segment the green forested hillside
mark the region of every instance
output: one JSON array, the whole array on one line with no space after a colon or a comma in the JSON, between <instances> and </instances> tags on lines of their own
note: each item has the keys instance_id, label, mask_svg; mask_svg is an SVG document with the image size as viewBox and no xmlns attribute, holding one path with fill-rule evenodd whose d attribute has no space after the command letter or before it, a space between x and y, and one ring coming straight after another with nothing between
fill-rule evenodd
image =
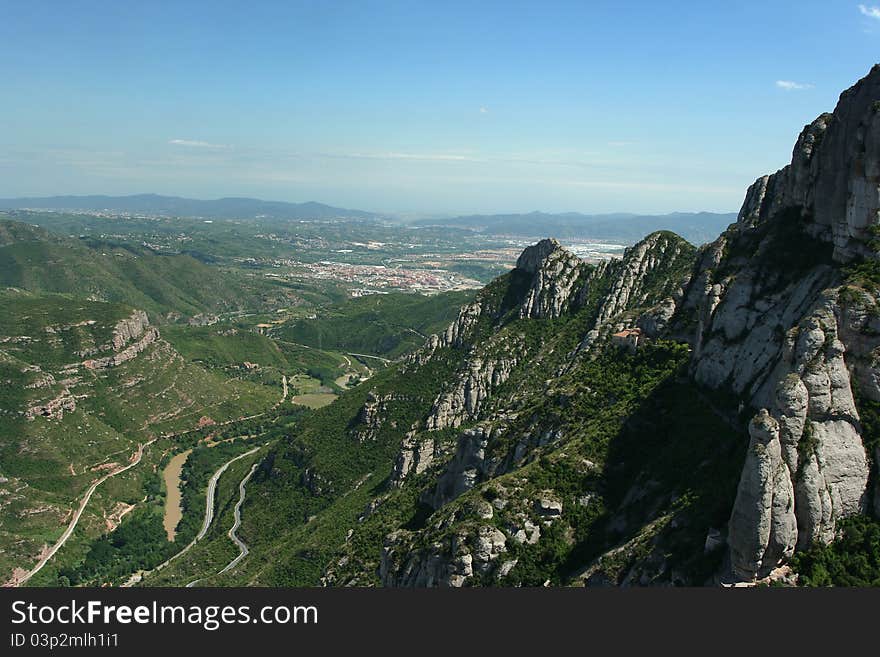
<instances>
[{"instance_id":1,"label":"green forested hillside","mask_svg":"<svg viewBox=\"0 0 880 657\"><path fill-rule=\"evenodd\" d=\"M156 319L172 311L188 315L208 312L221 313L247 308L271 307L273 301L277 304L289 303L297 298L293 292L280 284L209 266L188 255L158 255L146 249L135 249L54 236L39 228L5 220L0 222L0 286L13 287L35 292L67 293L91 300L122 303L148 311Z\"/></svg>"},{"instance_id":2,"label":"green forested hillside","mask_svg":"<svg viewBox=\"0 0 880 657\"><path fill-rule=\"evenodd\" d=\"M39 551L57 540L91 482L134 459L138 446L162 435L191 430L206 416L219 423L272 408L282 396L280 377L262 382L207 369L184 360L161 336L140 346L135 356L114 366L86 367L85 360L112 357L123 349L110 346L117 325L135 312L128 306L65 296L6 290L0 293L0 491L0 578L6 582L14 571L32 567ZM170 438L162 448L147 452L144 465L99 489L80 522L70 546L106 530L110 517L144 497L137 482L174 442ZM126 341L125 348L153 335L145 332Z\"/></svg>"},{"instance_id":3,"label":"green forested hillside","mask_svg":"<svg viewBox=\"0 0 880 657\"><path fill-rule=\"evenodd\" d=\"M352 299L336 305L319 309L317 318L300 320L286 324L274 332L278 337L322 349L364 353L393 358L421 346L428 335L444 330L457 314L458 308L474 297L473 291L445 293L431 296L396 293L385 295L373 295Z\"/></svg>"}]
</instances>

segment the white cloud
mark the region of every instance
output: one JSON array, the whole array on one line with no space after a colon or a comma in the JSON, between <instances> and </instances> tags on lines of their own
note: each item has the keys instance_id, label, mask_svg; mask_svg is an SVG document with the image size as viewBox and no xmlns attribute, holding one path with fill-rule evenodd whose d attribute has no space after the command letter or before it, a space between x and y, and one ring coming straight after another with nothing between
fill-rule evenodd
<instances>
[{"instance_id":1,"label":"white cloud","mask_svg":"<svg viewBox=\"0 0 880 657\"><path fill-rule=\"evenodd\" d=\"M203 141L183 139L171 139L168 143L173 145L191 147L213 149L231 149L230 145L215 144Z\"/></svg>"},{"instance_id":2,"label":"white cloud","mask_svg":"<svg viewBox=\"0 0 880 657\"><path fill-rule=\"evenodd\" d=\"M486 160L483 158L478 158L466 155L447 153L418 153L388 152L386 153L354 153L338 155L326 154L331 157L343 157L355 159L398 160L434 161L471 162L481 162Z\"/></svg>"},{"instance_id":3,"label":"white cloud","mask_svg":"<svg viewBox=\"0 0 880 657\"><path fill-rule=\"evenodd\" d=\"M857 6L862 15L875 19L880 20L880 7L876 6L868 6L861 4Z\"/></svg>"},{"instance_id":4,"label":"white cloud","mask_svg":"<svg viewBox=\"0 0 880 657\"><path fill-rule=\"evenodd\" d=\"M487 114L489 113L489 109L486 107L480 107L479 112L482 114Z\"/></svg>"},{"instance_id":5,"label":"white cloud","mask_svg":"<svg viewBox=\"0 0 880 657\"><path fill-rule=\"evenodd\" d=\"M779 88L788 91L803 90L812 89L814 85L810 84L800 83L788 80L777 80L775 84Z\"/></svg>"}]
</instances>

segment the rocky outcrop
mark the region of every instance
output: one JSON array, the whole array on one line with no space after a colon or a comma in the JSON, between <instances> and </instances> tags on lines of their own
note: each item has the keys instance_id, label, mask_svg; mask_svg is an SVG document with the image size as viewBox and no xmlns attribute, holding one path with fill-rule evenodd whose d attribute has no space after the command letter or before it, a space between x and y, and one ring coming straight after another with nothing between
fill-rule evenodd
<instances>
[{"instance_id":1,"label":"rocky outcrop","mask_svg":"<svg viewBox=\"0 0 880 657\"><path fill-rule=\"evenodd\" d=\"M601 281L607 281L607 287L602 296L597 315L592 327L588 330L578 350L586 351L603 336L611 332L629 328L638 323L651 338L663 332L674 314L685 284L695 249L676 235L662 231L651 234L637 244L627 249L620 260L600 264L592 277L592 281L582 289L580 303L584 303L585 299ZM649 307L645 314L638 318L625 316L628 310Z\"/></svg>"},{"instance_id":2,"label":"rocky outcrop","mask_svg":"<svg viewBox=\"0 0 880 657\"><path fill-rule=\"evenodd\" d=\"M40 389L54 386L56 383L55 377L50 373L44 373L42 372L34 378L33 381L25 386L26 389ZM37 371L39 371L38 367Z\"/></svg>"},{"instance_id":3,"label":"rocky outcrop","mask_svg":"<svg viewBox=\"0 0 880 657\"><path fill-rule=\"evenodd\" d=\"M797 538L797 524L794 511L794 493L791 473L782 455L779 423L763 408L753 419L749 427L751 439L729 526L731 539L730 544L733 570L739 578L751 580L766 574L783 559L793 555Z\"/></svg>"},{"instance_id":4,"label":"rocky outcrop","mask_svg":"<svg viewBox=\"0 0 880 657\"><path fill-rule=\"evenodd\" d=\"M650 235L634 246L627 249L619 265L619 270L614 277L610 288L601 306L596 324L601 324L627 309L645 305L649 300L649 295L653 292L652 285L659 278L664 279L668 276L667 269L684 253L690 255L694 248L676 236L662 231ZM671 281L681 286L685 281ZM660 286L665 291L671 291L668 287Z\"/></svg>"},{"instance_id":5,"label":"rocky outcrop","mask_svg":"<svg viewBox=\"0 0 880 657\"><path fill-rule=\"evenodd\" d=\"M490 439L493 435L493 429L487 426L479 426L463 432L459 438L454 455L437 481L436 485L429 491L422 501L437 509L474 487L486 474L487 468L485 451ZM497 428L494 433L499 433Z\"/></svg>"},{"instance_id":6,"label":"rocky outcrop","mask_svg":"<svg viewBox=\"0 0 880 657\"><path fill-rule=\"evenodd\" d=\"M866 399L880 400L878 357L880 337L876 292L849 284L839 265L858 258L877 259L871 228L880 223L880 67L874 67L868 77L843 94L834 113L823 115L803 130L795 146L791 164L773 175L762 177L749 189L735 225L702 252L670 330L676 335L688 336L693 345L692 373L697 382L707 387L732 391L758 412L749 427L751 439L729 527L731 562L736 578L752 581L765 576L796 549L833 539L837 520L866 509L869 464L853 390L855 381Z\"/></svg>"},{"instance_id":7,"label":"rocky outcrop","mask_svg":"<svg viewBox=\"0 0 880 657\"><path fill-rule=\"evenodd\" d=\"M138 340L113 355L95 359L89 359L82 362L82 366L91 370L100 370L114 367L131 360L158 340L159 336L158 330L153 327L147 327ZM114 337L114 345L116 341Z\"/></svg>"},{"instance_id":8,"label":"rocky outcrop","mask_svg":"<svg viewBox=\"0 0 880 657\"><path fill-rule=\"evenodd\" d=\"M519 361L516 357L507 357L490 360L475 357L469 361L468 366L458 377L453 386L438 397L426 421L426 429L430 431L459 427L463 422L476 418L491 395L494 389L506 382Z\"/></svg>"},{"instance_id":9,"label":"rocky outcrop","mask_svg":"<svg viewBox=\"0 0 880 657\"><path fill-rule=\"evenodd\" d=\"M313 495L320 496L332 491L331 482L323 475L314 468L309 467L304 469L299 482Z\"/></svg>"},{"instance_id":10,"label":"rocky outcrop","mask_svg":"<svg viewBox=\"0 0 880 657\"><path fill-rule=\"evenodd\" d=\"M579 261L550 239L525 249L513 272L494 281L444 333L431 337L423 351L404 362L403 376L430 362L442 376L399 431L402 442L391 478L391 488L368 505L324 581L336 583L379 582L387 586L467 586L498 582L533 585L557 580L588 585L668 585L709 583L707 566L714 563L737 583L794 582L787 560L797 551L833 538L844 517L880 507L880 471L870 476L880 452L863 434L876 423L876 408L863 402L880 402L880 289L874 228L880 221L878 120L880 67L843 96L834 114L823 115L802 131L789 166L751 186L737 220L717 241L697 251L671 233L655 233L625 252L624 257L594 266ZM649 342L632 357L603 350L610 332L638 326ZM373 398L358 423L377 427L381 401ZM670 338L690 342L691 358L681 346L649 343ZM654 356L665 363L652 375ZM398 502L412 505L401 518Z\"/></svg>"},{"instance_id":11,"label":"rocky outcrop","mask_svg":"<svg viewBox=\"0 0 880 657\"><path fill-rule=\"evenodd\" d=\"M387 537L381 555L379 573L383 586L416 587L429 587L433 586L462 587L475 577L494 572L501 576L513 566L500 558L506 553L508 537L503 532L491 525L482 525L472 532L454 534L426 548L413 550L411 542L414 534L405 530L398 530Z\"/></svg>"},{"instance_id":12,"label":"rocky outcrop","mask_svg":"<svg viewBox=\"0 0 880 657\"><path fill-rule=\"evenodd\" d=\"M876 257L874 250L869 247L870 229L880 221L880 102L880 64L863 79L842 94L833 114L824 114L804 128L795 146L791 164L772 175L760 178L749 190L739 219L753 224L768 220L785 207L799 207L811 221L811 231L817 236L833 243L835 260L843 263L860 256Z\"/></svg>"},{"instance_id":13,"label":"rocky outcrop","mask_svg":"<svg viewBox=\"0 0 880 657\"><path fill-rule=\"evenodd\" d=\"M422 366L428 362L437 350L445 348L469 348L473 332L483 312L483 307L479 300L462 307L455 321L451 323L443 333L430 335L422 348L405 358L404 363L408 366Z\"/></svg>"},{"instance_id":14,"label":"rocky outcrop","mask_svg":"<svg viewBox=\"0 0 880 657\"><path fill-rule=\"evenodd\" d=\"M401 487L408 476L420 474L429 468L434 460L435 448L434 440L429 437L418 439L415 431L411 431L403 439L400 451L395 461L390 481L391 487Z\"/></svg>"},{"instance_id":15,"label":"rocky outcrop","mask_svg":"<svg viewBox=\"0 0 880 657\"><path fill-rule=\"evenodd\" d=\"M672 297L667 297L654 306L643 313L638 317L637 324L647 338L655 338L666 334L671 320L674 316L677 306L676 298Z\"/></svg>"},{"instance_id":16,"label":"rocky outcrop","mask_svg":"<svg viewBox=\"0 0 880 657\"><path fill-rule=\"evenodd\" d=\"M540 353L517 320L538 321L567 317L589 306L589 328L602 321L604 328L639 321L649 328L652 337L662 335L674 313L696 249L671 233L656 233L627 251L623 260L588 266L552 240L543 240L523 252L512 275L502 280L503 290L490 290L460 312L459 317L443 334L431 337L422 352L409 359L406 366L421 366L444 347L462 348L467 350L453 379L436 398L421 431L410 431L404 438L390 481L391 488L406 485L407 478L430 469L437 477L420 491L419 501L439 513L465 506L464 516L454 509L440 527L400 531L389 535L381 556L382 583L399 586L458 586L490 575L495 578L510 575L518 560L500 558L508 543L534 545L541 540L543 528L563 517L564 504L559 494L545 490L528 497L521 491L490 502L465 494L484 484L499 489L498 477L512 472L532 458L539 449L564 440L565 432L554 419L538 415L517 419L517 399L522 393L516 385L505 392L505 406L499 408L492 402L501 387L522 367L535 367ZM494 516L502 532L469 525L468 519L491 520ZM462 427L453 443L444 435L436 438L431 433ZM562 354L564 362L574 362L568 348ZM533 381L523 381L525 389L534 393ZM591 496L583 496L583 506L591 505Z\"/></svg>"},{"instance_id":17,"label":"rocky outcrop","mask_svg":"<svg viewBox=\"0 0 880 657\"><path fill-rule=\"evenodd\" d=\"M571 528L565 517L564 503L559 492L551 489L529 490L520 485L522 480L494 481L478 495L465 496L432 515L428 526L420 530L399 529L386 536L378 569L382 583L387 586L448 586L483 585L490 581L498 581L509 576L520 561L510 553L528 554L528 547L537 545L544 535L542 529L556 535L567 535ZM549 530L556 523L561 523L561 531Z\"/></svg>"},{"instance_id":18,"label":"rocky outcrop","mask_svg":"<svg viewBox=\"0 0 880 657\"><path fill-rule=\"evenodd\" d=\"M390 394L378 395L372 390L368 395L355 420L352 435L357 442L364 443L375 439L382 424L389 403L395 397Z\"/></svg>"},{"instance_id":19,"label":"rocky outcrop","mask_svg":"<svg viewBox=\"0 0 880 657\"><path fill-rule=\"evenodd\" d=\"M526 248L517 260L516 268L532 276L531 284L520 307L520 317L541 318L557 318L567 309L578 281L585 269L584 263L576 256L567 250L555 239L545 239L532 246Z\"/></svg>"},{"instance_id":20,"label":"rocky outcrop","mask_svg":"<svg viewBox=\"0 0 880 657\"><path fill-rule=\"evenodd\" d=\"M114 328L111 341L111 347L114 351L119 352L131 341L140 338L149 326L149 320L146 312L139 310L135 310L130 317L122 320L117 323Z\"/></svg>"},{"instance_id":21,"label":"rocky outcrop","mask_svg":"<svg viewBox=\"0 0 880 657\"><path fill-rule=\"evenodd\" d=\"M83 343L90 345L76 353L80 355L88 355L110 351L110 355L99 358L93 358L65 366L62 374L75 373L80 365L90 370L100 370L116 366L131 360L160 338L158 331L149 325L149 320L145 312L135 309L130 317L120 320L114 325L109 343L98 346L91 336L83 337ZM33 402L23 413L29 421L41 416L53 419L62 419L65 413L75 412L77 398L89 397L87 393L76 395L71 392L82 380L78 377L68 378L57 381L51 373L41 371L40 367L32 366L25 370L39 373L30 384L25 385L25 389L37 390L59 386L52 399ZM91 319L68 324L45 326L45 332L53 339L60 334L84 327L93 327L97 322Z\"/></svg>"},{"instance_id":22,"label":"rocky outcrop","mask_svg":"<svg viewBox=\"0 0 880 657\"><path fill-rule=\"evenodd\" d=\"M25 411L25 415L28 420L32 420L39 416L46 417L52 419L62 419L65 412L70 413L76 411L76 399L66 387L58 396L44 403L38 404L30 407Z\"/></svg>"}]
</instances>

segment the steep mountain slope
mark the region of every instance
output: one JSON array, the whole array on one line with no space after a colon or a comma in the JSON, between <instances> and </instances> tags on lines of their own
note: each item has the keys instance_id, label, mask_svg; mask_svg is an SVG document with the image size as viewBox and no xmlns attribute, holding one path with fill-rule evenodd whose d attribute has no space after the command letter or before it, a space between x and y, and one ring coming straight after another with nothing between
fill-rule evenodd
<instances>
[{"instance_id":1,"label":"steep mountain slope","mask_svg":"<svg viewBox=\"0 0 880 657\"><path fill-rule=\"evenodd\" d=\"M444 329L456 315L458 308L473 297L473 291L456 291L427 296L405 293L393 293L352 298L340 303L317 309L315 317L288 323L272 331L273 336L317 348L362 353L388 358L395 358L419 348L425 340L426 335Z\"/></svg>"},{"instance_id":2,"label":"steep mountain slope","mask_svg":"<svg viewBox=\"0 0 880 657\"><path fill-rule=\"evenodd\" d=\"M52 295L37 295L20 291L0 291L0 558L0 581L18 578L62 533L87 489L104 475L127 465L139 452L138 446L163 435L196 428L205 415L218 423L272 407L280 397L280 387L233 379L187 363L162 337L143 311L120 305ZM85 512L77 536L96 535L119 523L121 512L132 507L142 496L139 489L131 486L105 493L106 485ZM173 439L161 449L173 448ZM146 465L133 475L149 471Z\"/></svg>"},{"instance_id":3,"label":"steep mountain slope","mask_svg":"<svg viewBox=\"0 0 880 657\"><path fill-rule=\"evenodd\" d=\"M862 422L880 400L880 336L877 226L880 221L880 66L875 66L867 77L843 94L833 114L824 114L804 129L796 143L791 164L772 175L762 177L749 189L737 223L703 251L675 322L678 331L695 345L691 370L698 385L734 393L753 416L748 426L751 440L728 530L733 578L747 580L765 576L799 549L830 541L841 518L876 509L877 435Z\"/></svg>"}]
</instances>

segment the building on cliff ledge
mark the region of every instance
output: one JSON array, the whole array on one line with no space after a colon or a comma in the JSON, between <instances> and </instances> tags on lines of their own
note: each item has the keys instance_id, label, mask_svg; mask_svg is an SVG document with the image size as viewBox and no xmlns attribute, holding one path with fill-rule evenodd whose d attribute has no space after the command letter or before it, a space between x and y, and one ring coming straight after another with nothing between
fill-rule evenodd
<instances>
[{"instance_id":1,"label":"building on cliff ledge","mask_svg":"<svg viewBox=\"0 0 880 657\"><path fill-rule=\"evenodd\" d=\"M612 345L627 349L633 353L645 339L640 328L629 328L611 335Z\"/></svg>"}]
</instances>

